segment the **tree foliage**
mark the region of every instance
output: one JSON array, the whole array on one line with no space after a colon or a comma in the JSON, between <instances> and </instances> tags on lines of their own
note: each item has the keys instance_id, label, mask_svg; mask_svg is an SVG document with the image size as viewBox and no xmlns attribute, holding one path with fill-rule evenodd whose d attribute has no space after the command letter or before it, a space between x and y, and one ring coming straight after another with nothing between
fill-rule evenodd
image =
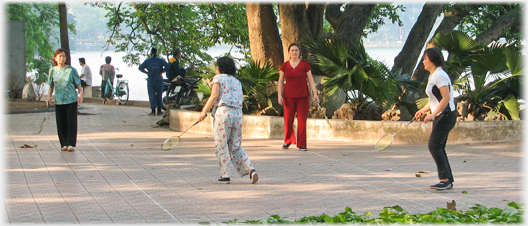
<instances>
[{"instance_id":1,"label":"tree foliage","mask_svg":"<svg viewBox=\"0 0 528 226\"><path fill-rule=\"evenodd\" d=\"M454 88L462 94L456 100L467 102L467 114L472 116L475 120L483 120L489 116L500 115L505 119L519 119L519 106L517 102L521 97L523 58L520 48L514 45L496 44L485 46L470 37L469 35L459 31L454 31L448 34L438 34L434 39L435 44L449 53L445 68L450 72L450 76L454 83ZM467 115L462 115L462 117L467 117Z\"/></svg>"},{"instance_id":2,"label":"tree foliage","mask_svg":"<svg viewBox=\"0 0 528 226\"><path fill-rule=\"evenodd\" d=\"M520 8L523 6L518 3L507 3L505 4L487 4L471 5L462 5L462 7L470 9L465 17L464 16L458 25L457 29L466 33L470 36L476 36L486 31L496 21L502 16L506 14L511 10ZM519 18L516 18L517 22L511 27L505 30L497 37L492 40L497 40L501 38L504 38L506 42L516 44L521 44L522 36L521 38L520 22ZM453 7L450 3L447 7Z\"/></svg>"},{"instance_id":3,"label":"tree foliage","mask_svg":"<svg viewBox=\"0 0 528 226\"><path fill-rule=\"evenodd\" d=\"M247 30L247 20L245 16L245 5L237 3L224 3L220 4L204 3L156 3L149 2L121 3L97 3L96 5L108 11L106 16L109 20L107 27L111 32L108 43L116 46L117 51L127 52L124 61L129 65L136 65L140 63L140 56L136 53L143 53L144 57L148 55L148 50L152 47L156 47L161 55L169 56L174 48L181 48L183 61L189 64L204 65L213 59L206 51L217 44L230 44L244 51L249 45Z\"/></svg>"},{"instance_id":4,"label":"tree foliage","mask_svg":"<svg viewBox=\"0 0 528 226\"><path fill-rule=\"evenodd\" d=\"M35 82L40 83L47 80L47 75L51 66L51 60L53 57L54 46L58 45L59 36L57 31L59 26L58 4L54 3L12 3L7 5L7 17L8 21L23 21L25 24L25 41L26 47L25 51L26 59L26 72L35 72Z\"/></svg>"}]
</instances>

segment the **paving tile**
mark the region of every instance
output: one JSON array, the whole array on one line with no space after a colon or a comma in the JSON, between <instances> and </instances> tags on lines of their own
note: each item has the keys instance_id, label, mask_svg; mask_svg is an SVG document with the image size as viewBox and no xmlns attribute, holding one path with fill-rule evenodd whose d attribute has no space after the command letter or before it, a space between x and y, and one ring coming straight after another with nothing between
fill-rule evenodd
<instances>
[{"instance_id":1,"label":"paving tile","mask_svg":"<svg viewBox=\"0 0 528 226\"><path fill-rule=\"evenodd\" d=\"M54 116L48 119L41 134L36 134L44 113L11 114L6 116L7 120L4 148L5 166L5 223L20 224L195 224L202 222L218 224L236 219L241 221L266 219L275 214L292 221L305 216L334 215L344 211L347 206L359 215L370 211L374 216L385 207L398 205L410 213L423 213L446 207L446 203L456 199L458 210L467 210L477 203L489 207L505 208L508 202L522 203L524 195L522 162L524 158L521 142L462 145L447 145L447 151L455 178L454 189L440 192L427 187L438 181L435 165L425 145L394 145L382 152L374 151L373 144L319 141L309 141L310 150L305 152L294 149L283 150L282 140L244 139L243 145L259 174L258 184L249 184L249 177L240 177L232 166L230 169L232 184L217 184L213 182L219 176L211 134L187 133L178 147L168 151L160 150L161 141L180 132L155 127L158 117L147 117L143 107L85 104L79 119L78 145L74 152L61 152L57 136ZM24 144L35 145L35 148L19 148ZM417 171L431 171L420 176L416 178Z\"/></svg>"}]
</instances>

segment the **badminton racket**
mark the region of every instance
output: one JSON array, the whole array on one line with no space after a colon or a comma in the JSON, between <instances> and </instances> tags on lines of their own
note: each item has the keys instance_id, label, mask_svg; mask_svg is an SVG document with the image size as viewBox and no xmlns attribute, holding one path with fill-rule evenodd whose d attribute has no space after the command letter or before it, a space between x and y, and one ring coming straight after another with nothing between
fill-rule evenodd
<instances>
[{"instance_id":1,"label":"badminton racket","mask_svg":"<svg viewBox=\"0 0 528 226\"><path fill-rule=\"evenodd\" d=\"M404 128L405 128L414 121L415 121L415 117L413 117L411 121L407 123L404 127L400 128L398 131L393 134L387 134L381 137L377 142L375 146L375 149L379 151L381 151L389 147L392 143L396 134Z\"/></svg>"},{"instance_id":2,"label":"badminton racket","mask_svg":"<svg viewBox=\"0 0 528 226\"><path fill-rule=\"evenodd\" d=\"M49 106L48 104L46 111L45 116L40 126L40 128L38 132L38 134L40 134L43 128L44 124L46 120L47 114L49 110Z\"/></svg>"},{"instance_id":3,"label":"badminton racket","mask_svg":"<svg viewBox=\"0 0 528 226\"><path fill-rule=\"evenodd\" d=\"M191 128L200 122L200 120L198 120L195 122L178 136L174 136L170 137L164 141L162 145L161 144L161 149L165 151L169 150L174 147L178 145L180 141L180 137Z\"/></svg>"},{"instance_id":4,"label":"badminton racket","mask_svg":"<svg viewBox=\"0 0 528 226\"><path fill-rule=\"evenodd\" d=\"M326 115L323 111L322 108L318 102L316 102L318 106L319 111L321 112L326 120L326 121L330 128L332 128L331 124L330 124L329 120Z\"/></svg>"}]
</instances>

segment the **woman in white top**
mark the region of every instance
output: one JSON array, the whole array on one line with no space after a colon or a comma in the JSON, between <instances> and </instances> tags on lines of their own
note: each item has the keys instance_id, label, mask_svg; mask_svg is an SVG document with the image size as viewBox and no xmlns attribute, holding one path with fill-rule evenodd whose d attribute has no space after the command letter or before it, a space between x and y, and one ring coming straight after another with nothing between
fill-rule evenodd
<instances>
[{"instance_id":1,"label":"woman in white top","mask_svg":"<svg viewBox=\"0 0 528 226\"><path fill-rule=\"evenodd\" d=\"M444 62L444 58L441 51L435 48L425 50L423 63L426 70L430 72L426 92L429 97L429 102L421 109L414 114L417 119L422 117L428 111L432 112L424 118L424 122L433 121L433 128L429 139L428 146L430 152L437 166L440 182L429 187L432 189L441 190L452 189L454 180L445 149L446 144L449 133L456 124L457 113L453 93L452 85L449 75L443 70Z\"/></svg>"}]
</instances>

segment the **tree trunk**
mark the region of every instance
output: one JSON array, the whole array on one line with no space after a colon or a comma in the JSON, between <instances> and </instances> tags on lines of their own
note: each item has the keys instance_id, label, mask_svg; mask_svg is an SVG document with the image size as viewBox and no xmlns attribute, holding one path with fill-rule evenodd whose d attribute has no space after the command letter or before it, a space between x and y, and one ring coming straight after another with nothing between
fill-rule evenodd
<instances>
[{"instance_id":1,"label":"tree trunk","mask_svg":"<svg viewBox=\"0 0 528 226\"><path fill-rule=\"evenodd\" d=\"M67 9L65 3L59 3L58 6L59 11L60 29L60 36L61 48L65 50L66 52L67 59L66 63L67 65L71 65L70 49L69 45L68 30L67 13Z\"/></svg>"},{"instance_id":2,"label":"tree trunk","mask_svg":"<svg viewBox=\"0 0 528 226\"><path fill-rule=\"evenodd\" d=\"M412 74L413 71L420 56L422 50L436 21L437 15L439 15L442 9L443 4L426 3L423 8L421 13L409 34L409 35L402 50L396 57L394 60L394 65L392 69L393 72L397 70L402 69L402 74Z\"/></svg>"},{"instance_id":3,"label":"tree trunk","mask_svg":"<svg viewBox=\"0 0 528 226\"><path fill-rule=\"evenodd\" d=\"M516 7L511 9L494 21L490 27L485 31L480 34L476 37L476 41L478 41L483 44L486 45L490 43L499 37L499 35L516 24L516 22L520 21L520 7Z\"/></svg>"},{"instance_id":4,"label":"tree trunk","mask_svg":"<svg viewBox=\"0 0 528 226\"><path fill-rule=\"evenodd\" d=\"M365 27L369 19L372 12L375 8L377 4L347 4L344 12L341 12L340 8L343 4L328 4L327 9L325 14L325 18L329 21L331 25L335 30L334 39L338 39L346 42L350 44L353 44L361 41L361 37L363 36Z\"/></svg>"},{"instance_id":5,"label":"tree trunk","mask_svg":"<svg viewBox=\"0 0 528 226\"><path fill-rule=\"evenodd\" d=\"M282 52L282 46L278 30L276 17L273 11L273 8L271 4L252 3L246 3L248 26L248 30L250 42L250 48L252 55L252 60L255 62L269 62L278 67L280 67L284 61L284 58Z\"/></svg>"},{"instance_id":6,"label":"tree trunk","mask_svg":"<svg viewBox=\"0 0 528 226\"><path fill-rule=\"evenodd\" d=\"M313 37L322 37L324 29L323 31L324 12L326 5L327 4L316 3L312 3L308 2L306 11L310 30Z\"/></svg>"},{"instance_id":7,"label":"tree trunk","mask_svg":"<svg viewBox=\"0 0 528 226\"><path fill-rule=\"evenodd\" d=\"M478 5L454 5L450 10L444 13L444 18L437 29L435 31L432 37L441 32L445 34L449 33L454 30L454 29L458 24L473 8L478 7ZM420 61L419 61L415 71L414 72L412 78L414 80L421 81L421 82L425 81L429 74L429 72L425 70L423 64L421 63L423 60L423 55ZM433 43L431 38L426 48L431 48L435 47ZM420 90L420 97L425 97L425 92ZM465 10L462 6L466 6Z\"/></svg>"},{"instance_id":8,"label":"tree trunk","mask_svg":"<svg viewBox=\"0 0 528 226\"><path fill-rule=\"evenodd\" d=\"M279 3L279 9L281 25L282 42L283 46L284 59L285 61L289 60L289 56L288 49L289 45L293 43L302 44L303 38L311 35L310 25L307 16L306 8L306 4L290 3ZM301 49L302 58L307 59L308 53Z\"/></svg>"},{"instance_id":9,"label":"tree trunk","mask_svg":"<svg viewBox=\"0 0 528 226\"><path fill-rule=\"evenodd\" d=\"M312 37L322 37L324 33L323 27L324 13L324 9L325 11L326 4L316 3L309 3L308 1L307 6L306 13L307 15L309 26L311 33ZM317 87L322 87L318 84L321 84L321 76L319 76L314 74L314 81ZM319 91L322 91L322 88L320 89L318 88ZM312 54L308 53L309 57Z\"/></svg>"}]
</instances>

